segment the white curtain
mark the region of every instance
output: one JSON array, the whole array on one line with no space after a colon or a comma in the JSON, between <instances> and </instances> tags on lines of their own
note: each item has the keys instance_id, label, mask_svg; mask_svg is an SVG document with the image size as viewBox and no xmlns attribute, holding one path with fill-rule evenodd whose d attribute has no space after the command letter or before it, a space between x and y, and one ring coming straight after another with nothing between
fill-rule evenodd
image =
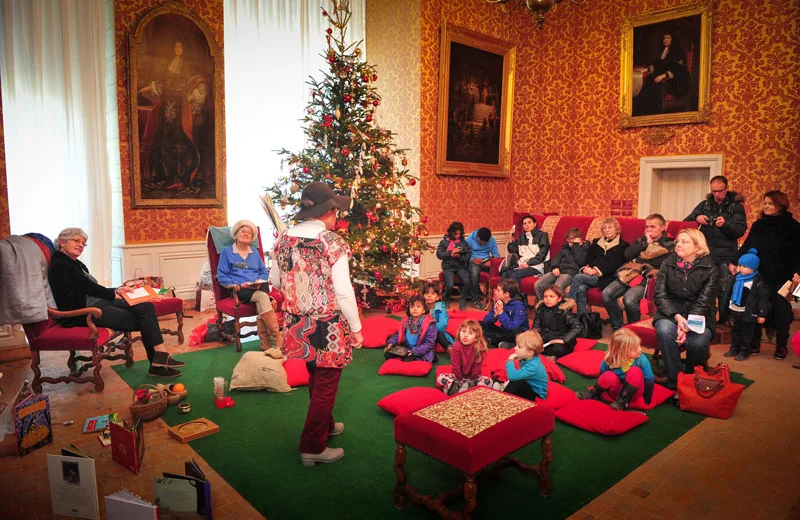
<instances>
[{"instance_id":1,"label":"white curtain","mask_svg":"<svg viewBox=\"0 0 800 520\"><path fill-rule=\"evenodd\" d=\"M225 25L224 29L227 167L227 203L229 224L244 218L252 220L261 227L264 243L272 244L272 227L260 205L259 197L280 175L280 156L275 152L283 147L296 153L305 145L301 123L310 95L307 83L309 75L321 79L320 69L327 69L327 63L322 55L327 49L326 39L327 19L321 15L321 9L331 10L330 0L224 0ZM365 32L365 0L350 0L351 18L346 34L348 44L363 40ZM362 44L363 58L366 50Z\"/></svg>"},{"instance_id":2,"label":"white curtain","mask_svg":"<svg viewBox=\"0 0 800 520\"><path fill-rule=\"evenodd\" d=\"M37 232L54 239L62 228L75 226L83 228L89 236L89 245L81 258L101 284L111 281L111 252L110 183L108 177L108 153L106 147L106 98L104 85L106 68L106 7L104 1L60 0L1 0L0 5L0 65L11 232L17 234Z\"/></svg>"}]
</instances>

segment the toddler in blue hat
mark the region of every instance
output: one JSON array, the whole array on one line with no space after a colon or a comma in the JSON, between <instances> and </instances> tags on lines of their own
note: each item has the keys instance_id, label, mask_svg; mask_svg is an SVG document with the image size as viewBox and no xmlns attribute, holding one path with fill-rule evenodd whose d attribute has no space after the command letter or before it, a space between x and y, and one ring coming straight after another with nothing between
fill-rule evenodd
<instances>
[{"instance_id":1,"label":"toddler in blue hat","mask_svg":"<svg viewBox=\"0 0 800 520\"><path fill-rule=\"evenodd\" d=\"M760 349L761 325L765 322L769 312L769 293L758 273L760 262L756 249L752 249L740 257L737 268L738 273L733 282L729 284L726 297L723 301L727 301L732 327L732 337L730 349L722 355L728 357L734 357L738 361L745 361L751 353L756 354Z\"/></svg>"}]
</instances>

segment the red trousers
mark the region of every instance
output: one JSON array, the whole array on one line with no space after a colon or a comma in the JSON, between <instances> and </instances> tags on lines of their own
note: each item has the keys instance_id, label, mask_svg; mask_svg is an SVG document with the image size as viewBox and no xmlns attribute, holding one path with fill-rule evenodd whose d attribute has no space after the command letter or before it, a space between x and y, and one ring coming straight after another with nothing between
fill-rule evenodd
<instances>
[{"instance_id":1,"label":"red trousers","mask_svg":"<svg viewBox=\"0 0 800 520\"><path fill-rule=\"evenodd\" d=\"M600 387L604 388L612 399L616 399L619 395L619 393L622 388L623 380L618 377L613 371L610 370L605 372L598 378L597 382ZM637 387L637 390L631 400L634 401L643 395L644 391L644 375L639 367L633 366L625 373L625 380L632 386Z\"/></svg>"},{"instance_id":2,"label":"red trousers","mask_svg":"<svg viewBox=\"0 0 800 520\"><path fill-rule=\"evenodd\" d=\"M327 448L327 437L334 427L333 411L342 369L317 367L315 363L308 363L309 381L308 385L310 400L305 424L301 435L300 452L308 454L320 454Z\"/></svg>"}]
</instances>

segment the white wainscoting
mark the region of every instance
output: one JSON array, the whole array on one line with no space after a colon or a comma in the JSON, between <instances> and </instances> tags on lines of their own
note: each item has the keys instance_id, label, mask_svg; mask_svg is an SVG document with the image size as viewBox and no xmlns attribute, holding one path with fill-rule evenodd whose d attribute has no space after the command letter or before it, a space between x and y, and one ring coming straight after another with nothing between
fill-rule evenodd
<instances>
[{"instance_id":1,"label":"white wainscoting","mask_svg":"<svg viewBox=\"0 0 800 520\"><path fill-rule=\"evenodd\" d=\"M132 244L119 247L112 252L112 265L114 269L114 279L122 281L134 278L134 273L139 274L139 270L146 276L163 276L165 286L175 286L176 296L183 299L195 299L196 283L199 278L201 270L207 258L207 251L205 241L177 242L146 244Z\"/></svg>"},{"instance_id":2,"label":"white wainscoting","mask_svg":"<svg viewBox=\"0 0 800 520\"><path fill-rule=\"evenodd\" d=\"M420 272L419 276L422 278L434 278L438 279L439 272L441 271L441 261L435 255L436 248L441 240L444 233L440 233L435 236L428 236L426 240L433 249L431 252L426 252L423 256L420 263ZM491 234L495 238L501 256L507 255L507 244L511 239L510 231L494 232Z\"/></svg>"}]
</instances>

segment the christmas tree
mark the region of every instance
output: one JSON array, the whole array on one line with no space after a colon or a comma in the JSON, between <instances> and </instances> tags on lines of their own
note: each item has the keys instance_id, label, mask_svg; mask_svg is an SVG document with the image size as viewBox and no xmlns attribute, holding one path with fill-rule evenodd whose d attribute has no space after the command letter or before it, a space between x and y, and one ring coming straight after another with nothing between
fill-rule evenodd
<instances>
[{"instance_id":1,"label":"christmas tree","mask_svg":"<svg viewBox=\"0 0 800 520\"><path fill-rule=\"evenodd\" d=\"M405 194L405 185L414 186L418 180L408 172L405 150L395 148L391 131L379 127L375 121L375 113L382 100L374 85L378 78L375 67L368 64L361 58L361 42L345 45L345 35L351 14L347 0L332 0L332 11L321 10L331 26L327 30L327 50L322 55L327 65L320 80L310 79L311 98L304 115L303 122L307 147L296 153L283 149L282 172L287 162L289 172L269 189L274 203L286 214L292 215L299 204L302 187L313 181L321 181L330 185L336 193L352 196L353 208L341 214L336 229L347 241L352 249L351 274L355 281L384 293L402 292L415 282L409 276L414 263L419 263L422 253L429 248L423 237L427 236L426 221L419 208L412 205Z\"/></svg>"}]
</instances>

